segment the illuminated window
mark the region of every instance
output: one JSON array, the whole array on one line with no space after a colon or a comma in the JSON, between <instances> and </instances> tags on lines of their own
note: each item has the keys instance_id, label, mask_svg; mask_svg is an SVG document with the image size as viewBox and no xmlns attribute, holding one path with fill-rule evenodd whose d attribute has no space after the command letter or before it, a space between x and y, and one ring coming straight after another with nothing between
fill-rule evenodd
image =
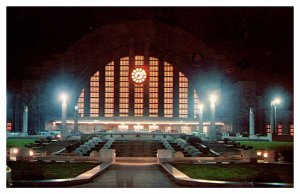
<instances>
[{"instance_id":1,"label":"illuminated window","mask_svg":"<svg viewBox=\"0 0 300 194\"><path fill-rule=\"evenodd\" d=\"M12 123L11 122L7 122L6 126L6 130L9 131L13 130L12 129Z\"/></svg>"},{"instance_id":2,"label":"illuminated window","mask_svg":"<svg viewBox=\"0 0 300 194\"><path fill-rule=\"evenodd\" d=\"M294 136L294 125L292 123L290 126L289 124L290 130L290 135L293 136Z\"/></svg>"},{"instance_id":3,"label":"illuminated window","mask_svg":"<svg viewBox=\"0 0 300 194\"><path fill-rule=\"evenodd\" d=\"M114 109L114 62L111 62L105 66L105 103L104 116L107 117L113 117Z\"/></svg>"},{"instance_id":4,"label":"illuminated window","mask_svg":"<svg viewBox=\"0 0 300 194\"><path fill-rule=\"evenodd\" d=\"M88 88L90 98L85 100L84 92L86 88L82 90L77 103L79 116L99 117L100 109L99 105L102 101L104 109L103 112L105 117L114 117L115 88L114 77L119 75L119 116L124 117L129 116L129 110L130 108L134 110L134 116L144 116L145 101L144 100L146 91L143 84L133 84L133 107L129 107L129 90L129 85L131 77L130 73L130 69L139 68L144 66L144 56L135 56L133 67L129 67L129 57L124 57L120 59L120 71L115 73L114 62L109 63L105 67L103 88L104 93L101 95L104 99L100 99L100 91L99 85L100 81L99 76L99 70L90 78L90 88ZM174 106L179 106L179 117L184 118L188 118L188 105L189 101L188 96L188 91L189 85L187 77L183 73L179 72L178 89L178 105L174 105L174 69L172 65L166 62L163 63L163 69L159 69L159 59L150 56L149 60L149 64L146 70L149 70L146 81L148 81L149 90L147 95L149 98L149 117L158 117L159 97L159 92L163 92L163 97L162 101L164 110L164 117L174 117ZM196 93L194 95L195 111L195 117L197 114L198 97ZM159 86L159 71L163 71L163 86ZM84 115L85 109L86 108L90 110L88 115ZM85 101L89 101L89 106L90 107L85 107Z\"/></svg>"},{"instance_id":5,"label":"illuminated window","mask_svg":"<svg viewBox=\"0 0 300 194\"><path fill-rule=\"evenodd\" d=\"M265 130L266 128L267 133L271 133L271 125L270 124L266 124L265 126Z\"/></svg>"},{"instance_id":6,"label":"illuminated window","mask_svg":"<svg viewBox=\"0 0 300 194\"><path fill-rule=\"evenodd\" d=\"M129 106L129 57L125 57L120 59L120 83L119 102L119 116L122 117L126 117L128 116Z\"/></svg>"},{"instance_id":7,"label":"illuminated window","mask_svg":"<svg viewBox=\"0 0 300 194\"><path fill-rule=\"evenodd\" d=\"M186 76L183 73L179 72L179 117L186 118L188 117L188 80Z\"/></svg>"},{"instance_id":8,"label":"illuminated window","mask_svg":"<svg viewBox=\"0 0 300 194\"><path fill-rule=\"evenodd\" d=\"M277 134L279 135L283 135L283 128L282 124L278 124L277 127Z\"/></svg>"},{"instance_id":9,"label":"illuminated window","mask_svg":"<svg viewBox=\"0 0 300 194\"><path fill-rule=\"evenodd\" d=\"M199 103L199 98L197 93L195 89L194 90L194 118L197 118L197 116L199 113L199 107L198 109Z\"/></svg>"},{"instance_id":10,"label":"illuminated window","mask_svg":"<svg viewBox=\"0 0 300 194\"><path fill-rule=\"evenodd\" d=\"M144 114L144 85L142 84L134 84L134 116L143 116ZM144 56L135 56L135 67L139 66L143 66L144 64Z\"/></svg>"},{"instance_id":11,"label":"illuminated window","mask_svg":"<svg viewBox=\"0 0 300 194\"><path fill-rule=\"evenodd\" d=\"M83 88L79 97L78 102L77 104L79 117L83 117L84 115L84 90Z\"/></svg>"},{"instance_id":12,"label":"illuminated window","mask_svg":"<svg viewBox=\"0 0 300 194\"><path fill-rule=\"evenodd\" d=\"M97 71L90 79L90 117L99 117L99 71Z\"/></svg>"},{"instance_id":13,"label":"illuminated window","mask_svg":"<svg viewBox=\"0 0 300 194\"><path fill-rule=\"evenodd\" d=\"M156 58L150 57L149 64L149 116L152 117L158 117L158 59Z\"/></svg>"},{"instance_id":14,"label":"illuminated window","mask_svg":"<svg viewBox=\"0 0 300 194\"><path fill-rule=\"evenodd\" d=\"M166 62L164 62L164 116L167 117L173 117L173 66Z\"/></svg>"}]
</instances>

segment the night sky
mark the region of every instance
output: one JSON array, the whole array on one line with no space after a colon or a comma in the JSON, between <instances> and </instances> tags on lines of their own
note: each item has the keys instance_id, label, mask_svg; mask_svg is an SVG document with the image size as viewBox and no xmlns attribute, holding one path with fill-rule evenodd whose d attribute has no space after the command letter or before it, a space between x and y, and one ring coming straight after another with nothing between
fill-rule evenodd
<instances>
[{"instance_id":1,"label":"night sky","mask_svg":"<svg viewBox=\"0 0 300 194\"><path fill-rule=\"evenodd\" d=\"M133 8L127 7L86 7L82 8L50 7L7 7L7 90L16 91L20 89L22 79L33 79L22 74L25 66L36 66L54 54L63 52L78 39L93 30L107 24L129 20L144 19L162 22L179 27L191 33L217 52L220 52L233 58L235 62L231 76L235 80L255 80L263 90L275 86L284 88L288 93L293 94L293 7L287 7L260 7L228 8L220 7L183 7L172 8L164 7L137 7ZM255 68L254 74L243 75L238 72Z\"/></svg>"}]
</instances>

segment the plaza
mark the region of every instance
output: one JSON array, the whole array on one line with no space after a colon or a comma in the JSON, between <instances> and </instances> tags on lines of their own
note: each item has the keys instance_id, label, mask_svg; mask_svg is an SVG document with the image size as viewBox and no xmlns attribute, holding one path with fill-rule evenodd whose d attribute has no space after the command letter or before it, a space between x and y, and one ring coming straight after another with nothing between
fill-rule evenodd
<instances>
[{"instance_id":1,"label":"plaza","mask_svg":"<svg viewBox=\"0 0 300 194\"><path fill-rule=\"evenodd\" d=\"M293 143L294 139L293 62L293 9L289 7L266 8L178 7L125 7L35 8L8 7L8 62L7 113L7 166L13 166L10 186L17 187L186 187L293 187ZM43 174L48 170L42 170L35 174L30 171L22 175L20 169L25 169L28 161L42 169L51 168L51 163L92 163L96 166L78 165L87 172L80 171L71 177L56 178ZM17 53L20 59L13 59L15 40L23 40L26 35L34 43L28 49L28 55ZM208 164L221 169L228 164L225 178L209 175L210 168L203 167ZM234 169L245 172L245 178L234 176ZM262 176L257 168L264 169L272 178ZM17 26L21 23L28 27L18 31ZM276 169L283 168L289 173L281 174ZM62 28L60 33L53 27L54 23ZM274 36L281 44L271 44ZM35 37L35 27L41 34ZM275 25L272 21L281 16ZM13 78L14 74L23 74Z\"/></svg>"}]
</instances>

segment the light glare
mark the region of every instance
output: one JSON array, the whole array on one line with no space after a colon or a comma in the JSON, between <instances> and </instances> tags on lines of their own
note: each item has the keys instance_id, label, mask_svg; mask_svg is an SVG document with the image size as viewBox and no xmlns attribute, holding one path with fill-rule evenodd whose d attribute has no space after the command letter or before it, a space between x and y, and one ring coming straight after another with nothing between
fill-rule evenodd
<instances>
[{"instance_id":1,"label":"light glare","mask_svg":"<svg viewBox=\"0 0 300 194\"><path fill-rule=\"evenodd\" d=\"M61 93L60 96L60 100L63 102L67 102L68 97L67 94L63 93Z\"/></svg>"},{"instance_id":2,"label":"light glare","mask_svg":"<svg viewBox=\"0 0 300 194\"><path fill-rule=\"evenodd\" d=\"M217 100L217 95L215 94L211 94L210 97L211 104L215 104L215 103Z\"/></svg>"},{"instance_id":3,"label":"light glare","mask_svg":"<svg viewBox=\"0 0 300 194\"><path fill-rule=\"evenodd\" d=\"M273 105L277 105L281 103L281 99L280 98L276 98L272 101Z\"/></svg>"},{"instance_id":4,"label":"light glare","mask_svg":"<svg viewBox=\"0 0 300 194\"><path fill-rule=\"evenodd\" d=\"M204 104L199 104L198 107L200 111L202 111L204 107Z\"/></svg>"}]
</instances>

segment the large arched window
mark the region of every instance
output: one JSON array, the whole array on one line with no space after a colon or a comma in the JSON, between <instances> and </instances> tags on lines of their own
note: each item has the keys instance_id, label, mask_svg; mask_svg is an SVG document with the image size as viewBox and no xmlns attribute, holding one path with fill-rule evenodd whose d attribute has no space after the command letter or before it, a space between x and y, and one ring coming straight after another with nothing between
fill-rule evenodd
<instances>
[{"instance_id":1,"label":"large arched window","mask_svg":"<svg viewBox=\"0 0 300 194\"><path fill-rule=\"evenodd\" d=\"M175 71L173 65L154 57L149 57L148 64L146 68L144 56L135 56L133 65L130 67L129 57L124 57L117 61L110 62L102 69L94 73L86 87L82 89L81 93L78 99L78 111L80 117L112 117L116 116L123 117L133 116L138 117L174 117L187 118L189 114L189 100L192 100L192 114L197 114L197 96L193 89L189 92L190 85L186 76L181 72ZM133 79L131 74L136 67L144 68L148 75L144 83L136 83ZM190 93L192 97L188 98Z\"/></svg>"}]
</instances>

